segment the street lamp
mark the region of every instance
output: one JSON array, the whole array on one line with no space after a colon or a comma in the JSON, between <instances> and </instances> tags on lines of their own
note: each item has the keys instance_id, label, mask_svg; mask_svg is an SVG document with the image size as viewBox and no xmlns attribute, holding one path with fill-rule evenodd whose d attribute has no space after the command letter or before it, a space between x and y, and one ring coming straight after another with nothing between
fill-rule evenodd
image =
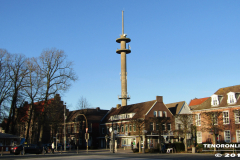
<instances>
[{"instance_id":1,"label":"street lamp","mask_svg":"<svg viewBox=\"0 0 240 160\"><path fill-rule=\"evenodd\" d=\"M108 138L109 138L107 134L106 134L105 138L106 142L106 151L107 149L107 142Z\"/></svg>"},{"instance_id":2,"label":"street lamp","mask_svg":"<svg viewBox=\"0 0 240 160\"><path fill-rule=\"evenodd\" d=\"M88 142L89 136L88 129L88 125L86 116L83 114L78 114L76 117L76 118L80 115L84 116L84 117L86 121L86 130L85 137L87 145L87 154L88 152Z\"/></svg>"},{"instance_id":3,"label":"street lamp","mask_svg":"<svg viewBox=\"0 0 240 160\"><path fill-rule=\"evenodd\" d=\"M64 110L64 151L66 151L66 117L67 119L66 114L66 103L65 101Z\"/></svg>"}]
</instances>

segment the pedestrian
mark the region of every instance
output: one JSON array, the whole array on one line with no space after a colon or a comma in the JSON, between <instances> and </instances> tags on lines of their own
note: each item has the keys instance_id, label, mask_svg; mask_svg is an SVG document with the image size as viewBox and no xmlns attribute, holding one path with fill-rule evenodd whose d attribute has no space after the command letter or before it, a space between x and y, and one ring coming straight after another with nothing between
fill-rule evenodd
<instances>
[{"instance_id":1,"label":"pedestrian","mask_svg":"<svg viewBox=\"0 0 240 160\"><path fill-rule=\"evenodd\" d=\"M54 142L52 142L52 152L54 155L54 151L55 145L54 147Z\"/></svg>"}]
</instances>

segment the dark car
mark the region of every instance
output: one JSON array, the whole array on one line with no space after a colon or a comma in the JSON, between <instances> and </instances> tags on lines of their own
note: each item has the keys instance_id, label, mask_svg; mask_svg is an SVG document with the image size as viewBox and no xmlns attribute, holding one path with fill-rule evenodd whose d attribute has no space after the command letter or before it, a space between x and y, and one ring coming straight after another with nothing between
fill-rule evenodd
<instances>
[{"instance_id":1,"label":"dark car","mask_svg":"<svg viewBox=\"0 0 240 160\"><path fill-rule=\"evenodd\" d=\"M46 147L41 147L37 145L33 144L23 144L25 145L12 146L10 152L11 153L15 154L19 154L22 153L20 154L28 153L37 154L41 154L43 152L43 148L44 148L44 153L47 153L48 152L46 148ZM23 152L23 148L24 146L24 150Z\"/></svg>"}]
</instances>

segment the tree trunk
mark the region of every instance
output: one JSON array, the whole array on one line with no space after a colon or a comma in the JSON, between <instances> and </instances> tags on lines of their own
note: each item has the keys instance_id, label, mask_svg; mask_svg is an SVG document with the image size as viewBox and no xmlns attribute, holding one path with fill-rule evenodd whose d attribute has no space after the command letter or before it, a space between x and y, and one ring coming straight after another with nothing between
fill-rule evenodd
<instances>
[{"instance_id":1,"label":"tree trunk","mask_svg":"<svg viewBox=\"0 0 240 160\"><path fill-rule=\"evenodd\" d=\"M139 134L139 143L138 141L139 145L138 144L139 147L139 153L141 153L141 136Z\"/></svg>"},{"instance_id":2,"label":"tree trunk","mask_svg":"<svg viewBox=\"0 0 240 160\"><path fill-rule=\"evenodd\" d=\"M187 134L185 134L184 142L185 148L185 152L187 152Z\"/></svg>"}]
</instances>

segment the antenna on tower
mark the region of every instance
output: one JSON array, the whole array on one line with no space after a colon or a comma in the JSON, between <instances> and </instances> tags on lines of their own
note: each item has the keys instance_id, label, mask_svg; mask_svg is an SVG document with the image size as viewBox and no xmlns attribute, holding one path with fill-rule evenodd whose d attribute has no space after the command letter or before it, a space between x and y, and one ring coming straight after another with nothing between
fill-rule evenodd
<instances>
[{"instance_id":1,"label":"antenna on tower","mask_svg":"<svg viewBox=\"0 0 240 160\"><path fill-rule=\"evenodd\" d=\"M124 33L124 11L122 9L122 36Z\"/></svg>"}]
</instances>

